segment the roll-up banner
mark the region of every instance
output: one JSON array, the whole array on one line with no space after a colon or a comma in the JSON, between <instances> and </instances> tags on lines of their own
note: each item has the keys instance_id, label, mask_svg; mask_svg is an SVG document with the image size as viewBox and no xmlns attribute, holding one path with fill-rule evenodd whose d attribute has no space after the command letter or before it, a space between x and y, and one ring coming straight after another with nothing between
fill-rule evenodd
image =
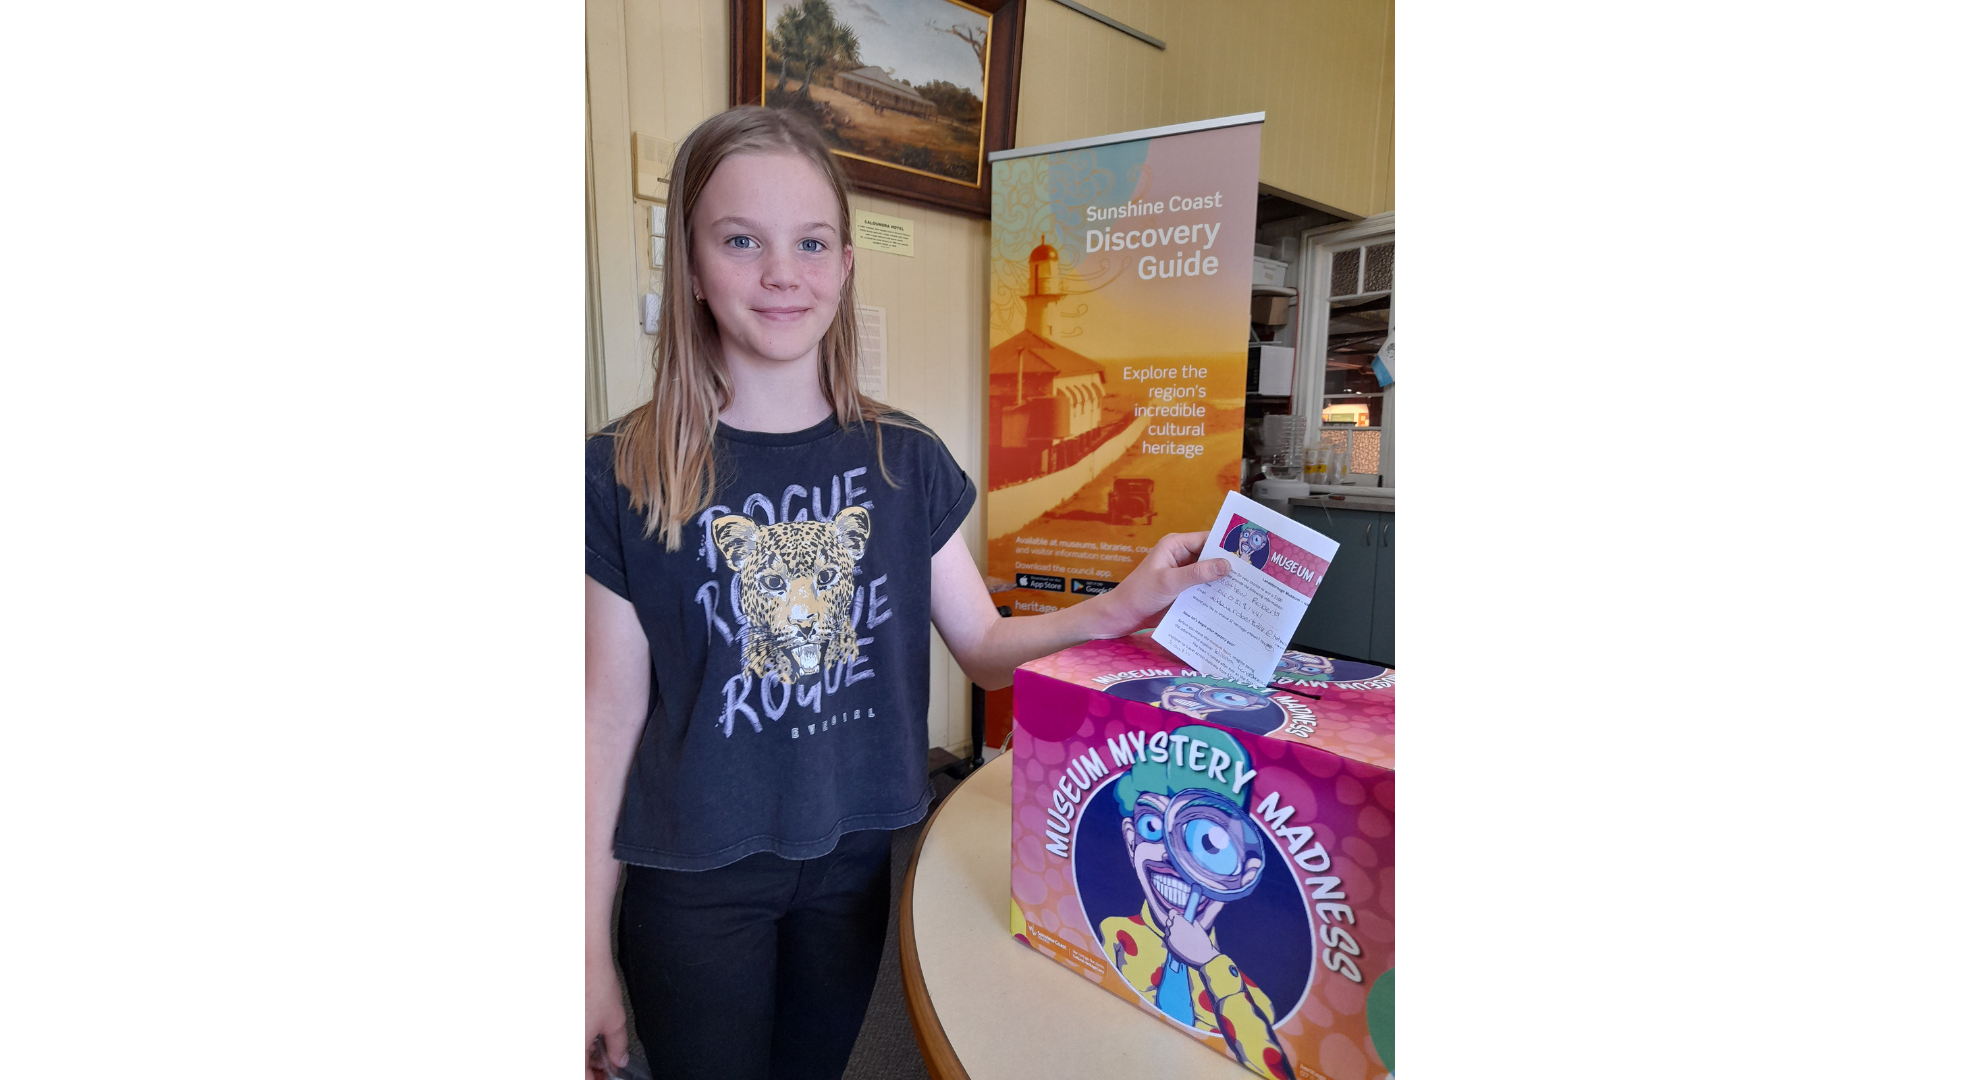
<instances>
[{"instance_id":1,"label":"roll-up banner","mask_svg":"<svg viewBox=\"0 0 1980 1080\"><path fill-rule=\"evenodd\" d=\"M1051 611L1114 588L1163 534L1208 529L1226 492L1238 487L1244 414L1250 290L1263 112L992 154L987 528L989 573L1020 587L998 597L1021 613Z\"/></svg>"}]
</instances>

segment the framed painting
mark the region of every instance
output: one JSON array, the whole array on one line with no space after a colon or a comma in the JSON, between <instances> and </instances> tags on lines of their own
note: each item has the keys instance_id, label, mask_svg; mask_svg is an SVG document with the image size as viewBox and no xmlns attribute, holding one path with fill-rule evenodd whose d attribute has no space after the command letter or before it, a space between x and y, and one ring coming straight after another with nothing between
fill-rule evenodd
<instances>
[{"instance_id":1,"label":"framed painting","mask_svg":"<svg viewBox=\"0 0 1980 1080\"><path fill-rule=\"evenodd\" d=\"M732 104L756 104L801 113L816 125L857 188L894 198L988 218L990 210L988 153L1013 146L1024 0L731 0Z\"/></svg>"}]
</instances>

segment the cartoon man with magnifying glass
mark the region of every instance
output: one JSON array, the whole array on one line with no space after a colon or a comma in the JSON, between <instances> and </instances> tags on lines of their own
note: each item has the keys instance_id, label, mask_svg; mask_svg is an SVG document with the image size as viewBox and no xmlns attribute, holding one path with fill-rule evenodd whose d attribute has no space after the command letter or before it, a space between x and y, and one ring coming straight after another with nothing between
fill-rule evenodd
<instances>
[{"instance_id":1,"label":"cartoon man with magnifying glass","mask_svg":"<svg viewBox=\"0 0 1980 1080\"><path fill-rule=\"evenodd\" d=\"M1223 550L1232 551L1255 567L1263 569L1268 559L1269 533L1264 527L1241 519L1236 520L1228 530L1224 539L1219 545Z\"/></svg>"},{"instance_id":2,"label":"cartoon man with magnifying glass","mask_svg":"<svg viewBox=\"0 0 1980 1080\"><path fill-rule=\"evenodd\" d=\"M1271 733L1285 724L1288 715L1269 693L1241 683L1198 674L1166 676L1124 680L1106 687L1108 695L1146 702L1193 719L1256 734Z\"/></svg>"},{"instance_id":3,"label":"cartoon man with magnifying glass","mask_svg":"<svg viewBox=\"0 0 1980 1080\"><path fill-rule=\"evenodd\" d=\"M1264 867L1265 840L1247 813L1251 794L1231 781L1249 771L1248 754L1228 732L1190 724L1171 732L1170 748L1203 746L1209 753L1171 752L1165 762L1140 761L1115 783L1114 796L1123 814L1122 836L1145 898L1139 914L1102 919L1099 936L1120 974L1148 1001L1175 1021L1201 1030L1221 1032L1236 1059L1260 1076L1290 1079L1287 1063L1272 1028L1274 1009L1268 998L1217 945L1213 924L1227 904L1248 896L1257 885ZM1228 760L1230 768L1191 770L1188 761Z\"/></svg>"}]
</instances>

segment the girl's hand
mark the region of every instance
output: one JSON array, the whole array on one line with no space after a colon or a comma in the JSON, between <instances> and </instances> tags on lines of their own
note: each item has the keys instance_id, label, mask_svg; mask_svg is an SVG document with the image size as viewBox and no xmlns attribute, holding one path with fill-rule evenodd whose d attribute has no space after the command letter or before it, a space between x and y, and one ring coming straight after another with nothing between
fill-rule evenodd
<instances>
[{"instance_id":1,"label":"girl's hand","mask_svg":"<svg viewBox=\"0 0 1980 1080\"><path fill-rule=\"evenodd\" d=\"M1228 572L1228 564L1221 558L1196 559L1207 541L1208 532L1164 535L1120 585L1106 593L1062 609L1033 617L1000 618L959 530L932 558L931 617L967 678L988 691L1012 685L1014 667L1092 639L1119 637L1156 624L1182 590L1215 580ZM601 886L599 896L610 898Z\"/></svg>"},{"instance_id":2,"label":"girl's hand","mask_svg":"<svg viewBox=\"0 0 1980 1080\"><path fill-rule=\"evenodd\" d=\"M1113 638L1156 625L1179 594L1189 588L1212 581L1227 574L1230 566L1221 558L1198 559L1210 534L1206 532L1165 535L1117 588L1080 606L1099 609L1094 612L1093 638Z\"/></svg>"},{"instance_id":3,"label":"girl's hand","mask_svg":"<svg viewBox=\"0 0 1980 1080\"><path fill-rule=\"evenodd\" d=\"M614 1069L622 1069L629 1063L627 1025L620 981L610 959L601 964L594 960L587 963L586 982L586 1080L608 1080Z\"/></svg>"}]
</instances>

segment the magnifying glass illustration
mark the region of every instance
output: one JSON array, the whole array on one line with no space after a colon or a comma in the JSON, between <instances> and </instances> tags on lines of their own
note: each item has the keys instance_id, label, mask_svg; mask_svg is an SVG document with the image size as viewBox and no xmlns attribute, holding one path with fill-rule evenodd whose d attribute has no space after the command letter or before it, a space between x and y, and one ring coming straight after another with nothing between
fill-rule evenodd
<instances>
[{"instance_id":1,"label":"magnifying glass illustration","mask_svg":"<svg viewBox=\"0 0 1980 1080\"><path fill-rule=\"evenodd\" d=\"M1202 898L1227 902L1240 899L1254 891L1261 879L1264 862L1264 841L1258 829L1236 804L1220 794L1202 789L1191 789L1175 794L1166 809L1163 838L1171 868L1190 886L1183 918L1194 923ZM1162 989L1187 987L1182 964L1172 952L1168 959ZM1189 1008L1185 988L1177 1010L1157 1004L1172 1015ZM1176 1017L1187 1024L1193 1021L1193 1015Z\"/></svg>"}]
</instances>

